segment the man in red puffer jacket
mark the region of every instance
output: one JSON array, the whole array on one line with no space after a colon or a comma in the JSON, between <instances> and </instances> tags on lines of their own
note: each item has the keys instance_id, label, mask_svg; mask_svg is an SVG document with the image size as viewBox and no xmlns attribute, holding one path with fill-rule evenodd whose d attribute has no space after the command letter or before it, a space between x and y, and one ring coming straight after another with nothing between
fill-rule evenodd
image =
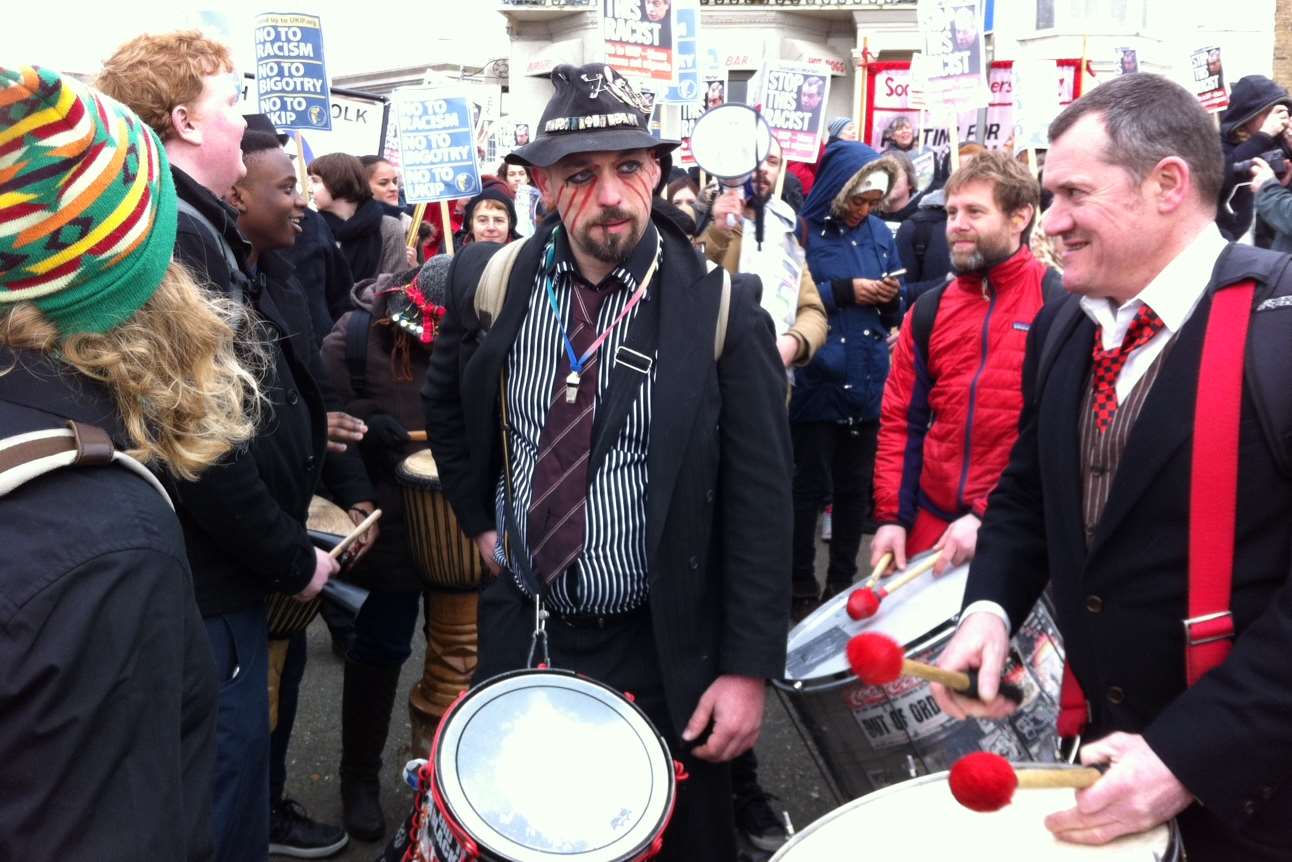
<instances>
[{"instance_id":1,"label":"man in red puffer jacket","mask_svg":"<svg viewBox=\"0 0 1292 862\"><path fill-rule=\"evenodd\" d=\"M1047 296L1062 290L1060 276L1033 257L1026 241L1039 205L1039 185L1024 166L1000 152L986 152L952 176L946 184L947 237L955 279L922 295L903 322L883 398L875 475L875 519L881 526L871 544L871 566L891 551L897 567L905 567L907 556L932 548L942 551L935 572L969 561L973 555L979 523L991 492L1005 467L1018 432L1018 417L1023 405L1022 372L1028 329Z\"/></svg>"}]
</instances>

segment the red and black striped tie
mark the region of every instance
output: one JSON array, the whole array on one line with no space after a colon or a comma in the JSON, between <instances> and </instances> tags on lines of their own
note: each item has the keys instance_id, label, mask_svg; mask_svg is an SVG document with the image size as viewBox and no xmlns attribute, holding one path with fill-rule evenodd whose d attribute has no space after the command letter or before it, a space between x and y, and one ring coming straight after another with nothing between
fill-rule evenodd
<instances>
[{"instance_id":1,"label":"red and black striped tie","mask_svg":"<svg viewBox=\"0 0 1292 862\"><path fill-rule=\"evenodd\" d=\"M539 451L533 474L527 529L527 538L535 573L545 584L549 584L566 570L583 549L585 538L585 512L588 487L588 472L597 385L598 353L590 357L580 375L583 379L573 403L567 402L565 381L571 369L568 351L562 351L550 395L550 405L540 438ZM569 336L575 354L581 357L595 339L597 314L608 290L599 291L584 285L571 275L572 329Z\"/></svg>"}]
</instances>

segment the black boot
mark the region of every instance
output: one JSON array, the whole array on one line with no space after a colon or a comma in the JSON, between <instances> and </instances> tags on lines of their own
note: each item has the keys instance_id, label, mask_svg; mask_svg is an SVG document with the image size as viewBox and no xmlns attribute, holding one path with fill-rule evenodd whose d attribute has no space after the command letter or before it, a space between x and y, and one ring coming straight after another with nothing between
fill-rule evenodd
<instances>
[{"instance_id":1,"label":"black boot","mask_svg":"<svg viewBox=\"0 0 1292 862\"><path fill-rule=\"evenodd\" d=\"M391 714L401 667L376 667L347 659L344 675L342 714L342 756L340 770L344 826L350 835L363 841L376 841L384 835L386 826L379 795L380 784L381 756L386 742Z\"/></svg>"}]
</instances>

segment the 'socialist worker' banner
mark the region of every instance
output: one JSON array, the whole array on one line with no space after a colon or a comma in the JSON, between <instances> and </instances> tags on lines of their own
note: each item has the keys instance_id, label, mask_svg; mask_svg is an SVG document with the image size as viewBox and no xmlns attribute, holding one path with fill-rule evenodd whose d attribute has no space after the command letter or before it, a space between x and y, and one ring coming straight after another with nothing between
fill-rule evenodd
<instances>
[{"instance_id":1,"label":"'socialist worker' banner","mask_svg":"<svg viewBox=\"0 0 1292 862\"><path fill-rule=\"evenodd\" d=\"M818 157L822 127L822 117L828 98L830 76L820 72L816 67L786 62L770 62L764 69L761 99L762 113L781 146L784 160L814 163Z\"/></svg>"},{"instance_id":2,"label":"'socialist worker' banner","mask_svg":"<svg viewBox=\"0 0 1292 862\"><path fill-rule=\"evenodd\" d=\"M675 17L672 0L602 0L602 27L607 63L640 86L670 85L676 81L675 54Z\"/></svg>"},{"instance_id":3,"label":"'socialist worker' banner","mask_svg":"<svg viewBox=\"0 0 1292 862\"><path fill-rule=\"evenodd\" d=\"M394 102L400 146L400 172L406 200L412 203L426 203L473 196L482 189L474 135L474 120L470 97L461 92L422 88L409 88L395 91Z\"/></svg>"},{"instance_id":4,"label":"'socialist worker' banner","mask_svg":"<svg viewBox=\"0 0 1292 862\"><path fill-rule=\"evenodd\" d=\"M329 88L324 60L321 25L319 17L298 14L268 13L257 16L255 31L257 65L256 72L259 112L267 115L278 130L331 130L332 116Z\"/></svg>"},{"instance_id":5,"label":"'socialist worker' banner","mask_svg":"<svg viewBox=\"0 0 1292 862\"><path fill-rule=\"evenodd\" d=\"M949 148L949 135L942 122L928 123L921 128L921 111L910 104L911 77L908 62L875 62L868 67L867 102L868 108L863 141L878 149L882 148L883 131L898 117L906 117L917 130L916 148L931 147L944 156ZM1004 147L1016 124L1014 109L1014 68L1010 61L998 61L991 64L989 89L991 94L983 143L989 148ZM1078 59L1062 59L1053 62L1055 70L1054 86L1057 103L1062 106L1071 103L1082 91L1077 75ZM976 140L977 111L959 113L959 131L961 143Z\"/></svg>"},{"instance_id":6,"label":"'socialist worker' banner","mask_svg":"<svg viewBox=\"0 0 1292 862\"><path fill-rule=\"evenodd\" d=\"M926 96L930 106L952 106L961 111L983 106L984 56L979 0L918 0L918 19L925 41L924 61L928 76Z\"/></svg>"},{"instance_id":7,"label":"'socialist worker' banner","mask_svg":"<svg viewBox=\"0 0 1292 862\"><path fill-rule=\"evenodd\" d=\"M1191 54L1191 66L1193 78L1193 90L1203 107L1212 112L1222 111L1229 106L1229 97L1224 83L1220 47L1211 46L1198 49Z\"/></svg>"}]
</instances>

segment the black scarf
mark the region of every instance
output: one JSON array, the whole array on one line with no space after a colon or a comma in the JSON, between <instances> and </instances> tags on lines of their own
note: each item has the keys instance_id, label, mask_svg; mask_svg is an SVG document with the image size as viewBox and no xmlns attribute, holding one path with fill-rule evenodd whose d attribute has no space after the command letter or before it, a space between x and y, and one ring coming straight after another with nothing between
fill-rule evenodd
<instances>
[{"instance_id":1,"label":"black scarf","mask_svg":"<svg viewBox=\"0 0 1292 862\"><path fill-rule=\"evenodd\" d=\"M355 282L378 275L382 252L382 221L384 214L382 205L372 198L359 206L351 218L343 219L330 212L320 212L335 237L348 264Z\"/></svg>"}]
</instances>

